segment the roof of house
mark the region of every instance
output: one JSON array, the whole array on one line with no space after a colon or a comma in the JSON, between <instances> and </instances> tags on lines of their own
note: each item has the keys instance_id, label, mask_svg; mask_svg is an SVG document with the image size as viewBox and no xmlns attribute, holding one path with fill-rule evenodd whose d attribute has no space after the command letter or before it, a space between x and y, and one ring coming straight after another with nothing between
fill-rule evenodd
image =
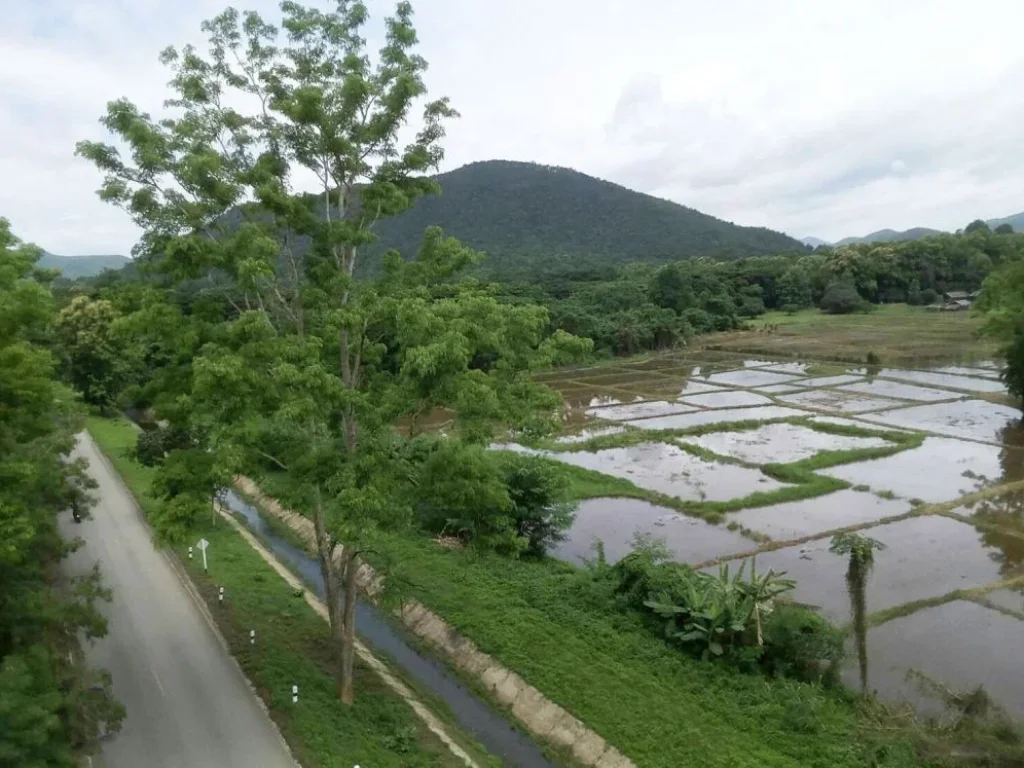
<instances>
[{"instance_id":1,"label":"roof of house","mask_svg":"<svg viewBox=\"0 0 1024 768\"><path fill-rule=\"evenodd\" d=\"M944 293L945 297L950 300L959 300L966 299L970 298L970 294L965 291L948 291Z\"/></svg>"}]
</instances>

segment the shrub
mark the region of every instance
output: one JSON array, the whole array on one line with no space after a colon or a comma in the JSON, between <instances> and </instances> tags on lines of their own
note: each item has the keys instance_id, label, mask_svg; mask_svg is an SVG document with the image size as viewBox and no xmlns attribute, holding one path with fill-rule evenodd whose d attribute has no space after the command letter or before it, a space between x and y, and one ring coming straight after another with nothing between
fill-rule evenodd
<instances>
[{"instance_id":1,"label":"shrub","mask_svg":"<svg viewBox=\"0 0 1024 768\"><path fill-rule=\"evenodd\" d=\"M939 294L933 288L928 288L921 291L919 295L919 303L926 306L937 303L939 299Z\"/></svg>"},{"instance_id":2,"label":"shrub","mask_svg":"<svg viewBox=\"0 0 1024 768\"><path fill-rule=\"evenodd\" d=\"M793 604L777 603L764 625L764 653L761 659L761 666L770 674L796 678L807 681L833 683L837 679L840 663L844 656L844 633L826 619L812 610Z\"/></svg>"},{"instance_id":3,"label":"shrub","mask_svg":"<svg viewBox=\"0 0 1024 768\"><path fill-rule=\"evenodd\" d=\"M847 314L860 310L864 303L853 284L842 282L837 282L828 287L820 302L821 309L830 314Z\"/></svg>"},{"instance_id":4,"label":"shrub","mask_svg":"<svg viewBox=\"0 0 1024 768\"><path fill-rule=\"evenodd\" d=\"M572 523L575 507L569 500L568 478L557 467L528 455L495 453L478 446L445 441L437 443L420 470L417 486L419 497L418 509L422 526L431 533L454 535L471 545L511 555L527 554L541 556L564 536L564 532Z\"/></svg>"},{"instance_id":5,"label":"shrub","mask_svg":"<svg viewBox=\"0 0 1024 768\"><path fill-rule=\"evenodd\" d=\"M574 518L576 505L569 501L569 485L567 477L558 467L530 456L519 454L512 454L504 458L503 477L512 506L510 512L516 536L525 543L525 553L541 557L551 546L565 539L565 532L571 525Z\"/></svg>"}]
</instances>

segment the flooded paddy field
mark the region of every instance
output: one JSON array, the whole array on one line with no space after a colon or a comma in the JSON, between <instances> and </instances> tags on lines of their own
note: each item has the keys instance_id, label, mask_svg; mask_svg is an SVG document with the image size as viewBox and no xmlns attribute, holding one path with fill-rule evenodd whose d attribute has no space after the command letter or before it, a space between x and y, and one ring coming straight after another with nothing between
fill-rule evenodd
<instances>
[{"instance_id":1,"label":"flooded paddy field","mask_svg":"<svg viewBox=\"0 0 1024 768\"><path fill-rule=\"evenodd\" d=\"M581 501L573 526L553 554L576 564L593 556L593 540L599 539L612 563L630 551L636 534L662 539L677 560L704 567L756 553L757 570L783 570L798 583L792 599L815 606L838 625L853 627L846 557L829 551L834 532L850 528L883 544L864 583L868 627L862 644L853 644L842 674L853 688L866 684L884 698L910 701L926 712L937 703L907 676L912 669L958 691L982 685L999 704L1024 718L1024 667L1018 657L1024 635L1024 433L1020 410L984 398L1006 399L997 363L983 360L885 367L768 359L736 353L699 351L545 375L544 383L561 392L574 416L549 458L632 482L636 488L679 500L690 515L638 499L594 498ZM714 504L725 505L717 525L695 515ZM800 467L801 474L774 471L779 465Z\"/></svg>"}]
</instances>

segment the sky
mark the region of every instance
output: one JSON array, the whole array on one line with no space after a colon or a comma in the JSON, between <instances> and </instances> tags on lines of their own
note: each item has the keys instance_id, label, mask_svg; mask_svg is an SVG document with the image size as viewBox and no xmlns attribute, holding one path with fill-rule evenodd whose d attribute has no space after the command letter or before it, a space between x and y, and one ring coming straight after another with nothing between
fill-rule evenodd
<instances>
[{"instance_id":1,"label":"sky","mask_svg":"<svg viewBox=\"0 0 1024 768\"><path fill-rule=\"evenodd\" d=\"M449 126L443 171L477 160L513 159L569 167L739 223L832 240L885 228L959 228L975 218L991 218L1024 211L1024 82L1024 2L1012 0L494 0L414 0L421 53L431 65L426 80L432 96L448 95L462 117ZM139 234L125 213L96 199L99 171L73 154L76 140L109 140L98 122L108 101L125 96L156 116L169 92L157 53L169 44L201 43L200 22L222 10L226 0L0 0L0 200L0 211L20 237L58 254L129 253ZM380 21L394 3L368 0L373 19L365 35L378 48ZM243 0L234 4L277 18L276 0ZM326 8L324 0L303 0Z\"/></svg>"}]
</instances>

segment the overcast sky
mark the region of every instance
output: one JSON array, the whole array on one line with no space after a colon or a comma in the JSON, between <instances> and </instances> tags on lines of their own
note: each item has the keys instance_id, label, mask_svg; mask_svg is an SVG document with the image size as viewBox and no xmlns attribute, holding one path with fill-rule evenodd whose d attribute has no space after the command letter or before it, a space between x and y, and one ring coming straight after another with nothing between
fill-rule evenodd
<instances>
[{"instance_id":1,"label":"overcast sky","mask_svg":"<svg viewBox=\"0 0 1024 768\"><path fill-rule=\"evenodd\" d=\"M432 95L448 95L463 117L449 129L445 171L475 160L504 158L567 166L734 221L831 239L889 227L929 226L954 230L976 217L990 218L1024 210L1024 48L1019 44L1024 15L1022 0L445 0L413 0ZM156 57L164 46L200 40L199 24L226 5L218 0L0 0L0 211L21 237L59 254L128 253L138 235L125 214L96 200L99 172L72 154L76 140L105 138L97 122L106 102L124 95L151 111L159 111L167 78ZM275 16L276 0L235 3ZM370 0L371 11L378 20L394 3Z\"/></svg>"}]
</instances>

